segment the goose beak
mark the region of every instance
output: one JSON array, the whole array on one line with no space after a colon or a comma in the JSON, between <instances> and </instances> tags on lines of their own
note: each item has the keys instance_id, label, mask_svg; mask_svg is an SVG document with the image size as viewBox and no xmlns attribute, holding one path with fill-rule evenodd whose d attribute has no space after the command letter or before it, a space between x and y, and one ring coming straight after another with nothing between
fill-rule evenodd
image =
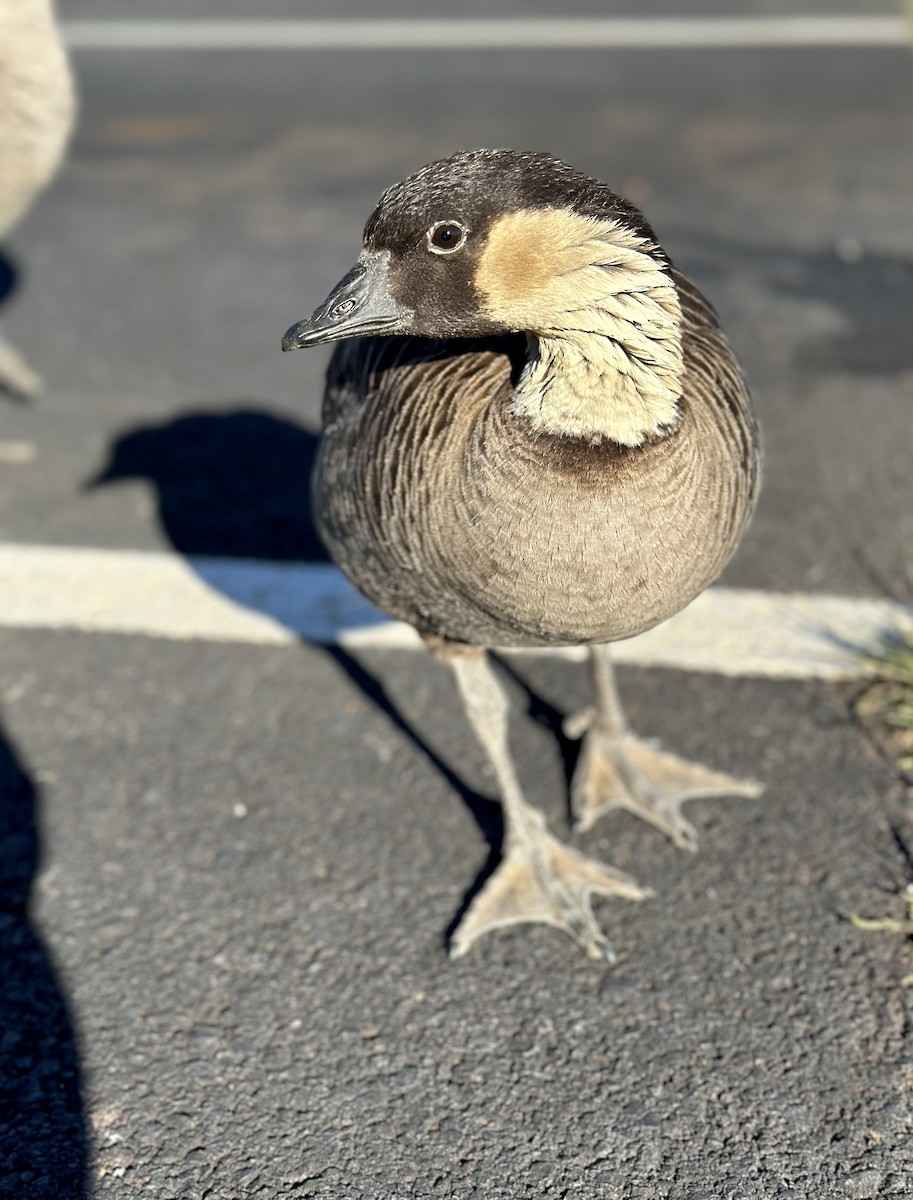
<instances>
[{"instance_id":1,"label":"goose beak","mask_svg":"<svg viewBox=\"0 0 913 1200\"><path fill-rule=\"evenodd\" d=\"M297 323L288 330L282 340L282 350L286 351L368 334L405 331L405 321L414 314L397 303L390 293L387 255L364 254L310 317Z\"/></svg>"}]
</instances>

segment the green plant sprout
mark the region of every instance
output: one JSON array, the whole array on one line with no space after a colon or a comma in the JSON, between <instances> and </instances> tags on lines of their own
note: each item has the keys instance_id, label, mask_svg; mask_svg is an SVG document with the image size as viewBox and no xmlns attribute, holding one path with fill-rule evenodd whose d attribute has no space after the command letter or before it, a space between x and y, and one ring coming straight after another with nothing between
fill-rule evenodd
<instances>
[{"instance_id":1,"label":"green plant sprout","mask_svg":"<svg viewBox=\"0 0 913 1200\"><path fill-rule=\"evenodd\" d=\"M849 915L850 922L857 928L869 931L882 931L909 935L913 935L913 883L906 885L901 894L907 906L907 918L899 919L887 917L879 918L863 918L854 912Z\"/></svg>"},{"instance_id":2,"label":"green plant sprout","mask_svg":"<svg viewBox=\"0 0 913 1200\"><path fill-rule=\"evenodd\" d=\"M854 706L857 717L871 726L878 726L889 741L899 769L909 782L913 784L913 630L908 629L888 635L879 653L869 656L866 661L872 672L873 682L857 699Z\"/></svg>"}]
</instances>

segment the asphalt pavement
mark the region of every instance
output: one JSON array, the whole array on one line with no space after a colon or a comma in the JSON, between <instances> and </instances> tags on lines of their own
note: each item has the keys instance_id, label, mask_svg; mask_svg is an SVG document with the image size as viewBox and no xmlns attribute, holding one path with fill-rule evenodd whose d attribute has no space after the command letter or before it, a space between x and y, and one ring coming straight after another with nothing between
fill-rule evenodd
<instances>
[{"instance_id":1,"label":"asphalt pavement","mask_svg":"<svg viewBox=\"0 0 913 1200\"><path fill-rule=\"evenodd\" d=\"M444 939L496 854L500 830L491 781L446 671L419 653L241 645L0 627L0 1195L20 1200L346 1200L586 1198L601 1200L861 1200L913 1195L913 955L908 938L854 928L848 914L904 916L901 889L913 879L913 809L896 771L853 720L850 686L625 669L620 679L632 724L680 753L765 782L762 800L692 803L702 849L692 858L621 813L572 841L656 889L653 901L598 907L620 961L597 968L557 931L533 926L489 937L454 964ZM0 461L0 541L319 563L325 556L309 522L306 476L316 442L325 353L280 355L280 334L314 307L357 255L363 223L382 188L431 159L474 144L549 150L611 183L645 210L667 250L712 298L753 382L768 452L758 517L723 582L741 587L911 599L913 531L913 56L898 48L508 52L79 52L82 121L63 176L4 248L2 325L46 378L46 395L27 407L0 400L0 444L26 448ZM586 672L574 663L533 657L505 665L515 703L513 746L527 793L562 834L573 748L560 737L560 719L586 701ZM250 4L61 0L63 17L246 16ZM372 8L270 1L257 16L383 16ZM805 3L803 11L893 13L892 4ZM448 16L449 9L404 3L383 12ZM503 4L504 15L548 14L550 5ZM793 12L773 2L740 6L746 12Z\"/></svg>"}]
</instances>

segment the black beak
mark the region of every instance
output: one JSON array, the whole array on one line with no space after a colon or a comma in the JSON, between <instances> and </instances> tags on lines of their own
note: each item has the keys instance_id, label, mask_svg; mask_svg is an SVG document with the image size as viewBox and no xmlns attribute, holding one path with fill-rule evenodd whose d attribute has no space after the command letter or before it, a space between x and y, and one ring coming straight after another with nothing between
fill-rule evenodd
<instances>
[{"instance_id":1,"label":"black beak","mask_svg":"<svg viewBox=\"0 0 913 1200\"><path fill-rule=\"evenodd\" d=\"M387 259L375 254L365 254L310 317L292 326L282 338L282 350L286 351L362 335L385 332L403 332L405 321L413 314L398 304L390 294Z\"/></svg>"}]
</instances>

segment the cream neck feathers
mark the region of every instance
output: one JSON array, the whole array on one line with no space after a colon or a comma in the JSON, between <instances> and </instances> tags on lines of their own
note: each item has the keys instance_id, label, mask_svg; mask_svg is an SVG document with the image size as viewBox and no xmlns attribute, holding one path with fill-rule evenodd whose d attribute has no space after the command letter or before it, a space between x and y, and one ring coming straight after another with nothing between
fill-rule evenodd
<instances>
[{"instance_id":1,"label":"cream neck feathers","mask_svg":"<svg viewBox=\"0 0 913 1200\"><path fill-rule=\"evenodd\" d=\"M511 213L495 223L489 235L475 280L494 316L509 326L528 332L530 346L527 364L514 391L513 410L543 432L637 446L650 436L666 432L678 422L683 367L680 305L672 279L650 252L648 243L616 222L591 219L561 208Z\"/></svg>"}]
</instances>

